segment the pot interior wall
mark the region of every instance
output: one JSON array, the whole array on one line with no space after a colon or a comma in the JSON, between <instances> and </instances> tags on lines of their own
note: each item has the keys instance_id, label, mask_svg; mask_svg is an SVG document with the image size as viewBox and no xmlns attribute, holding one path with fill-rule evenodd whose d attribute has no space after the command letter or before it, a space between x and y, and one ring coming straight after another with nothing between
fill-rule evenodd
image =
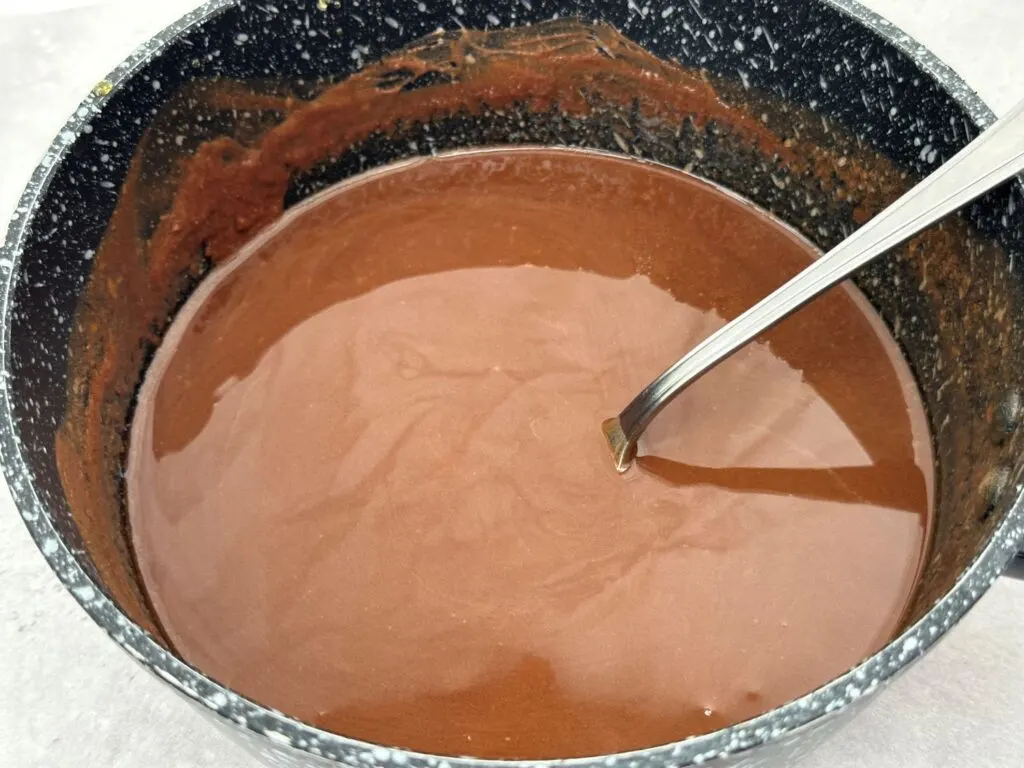
<instances>
[{"instance_id":1,"label":"pot interior wall","mask_svg":"<svg viewBox=\"0 0 1024 768\"><path fill-rule=\"evenodd\" d=\"M559 16L606 22L654 54L704 71L721 98L747 120L763 124L786 147L786 158L746 138L732 125L673 116L674 123L644 120L635 104L610 101L584 116L528 106L443 113L371 135L291 179L286 206L365 168L415 154L468 146L532 143L584 146L626 152L692 170L757 202L826 250L971 139L977 131L965 110L900 50L826 3L788 10L757 0L723 3L621 3L532 2L454 5L437 0L385 10L365 0L319 10L311 3L232 6L184 33L115 90L67 152L38 205L16 273L8 362L18 436L38 490L67 542L128 615L157 634L131 565L121 495L121 462L134 389L169 313L140 330L122 320L139 298L129 281L113 287L95 256L104 237L133 237L144 243L170 204L182 160L201 142L226 134L248 146L284 116L275 97L311 98L332 83L434 30L522 25ZM1019 474L1022 349L1021 287L1015 262L1022 236L1019 192L1008 185L861 274L856 281L892 328L921 385L933 430L938 480L933 544L907 622L917 619L947 590L987 540L1009 500L1003 492ZM106 339L129 340L132 351L121 358L124 374L109 382L103 420L89 425L82 418ZM407 83L410 87L439 87L461 36L453 35L428 52L437 78ZM247 109L210 98L212 83L222 95L227 80L268 99ZM192 266L166 285L173 306L209 265L199 250ZM134 180L137 192L120 232L107 232L123 186ZM580 33L571 26L538 27L532 35ZM393 85L408 76L394 69L380 72ZM141 269L147 259L144 246L136 254Z\"/></svg>"}]
</instances>

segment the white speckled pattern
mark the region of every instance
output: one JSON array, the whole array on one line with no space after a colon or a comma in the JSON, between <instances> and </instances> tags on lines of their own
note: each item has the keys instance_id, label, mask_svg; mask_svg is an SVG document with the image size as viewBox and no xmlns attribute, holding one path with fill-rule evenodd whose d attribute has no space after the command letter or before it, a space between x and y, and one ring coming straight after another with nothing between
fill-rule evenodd
<instances>
[{"instance_id":1,"label":"white speckled pattern","mask_svg":"<svg viewBox=\"0 0 1024 768\"><path fill-rule=\"evenodd\" d=\"M53 579L9 504L5 502L0 573L5 617L0 622L0 645L7 651L0 665L0 741L12 766L237 766L253 764L232 746L212 739L210 728L148 680L131 680L142 675L84 616ZM846 735L803 763L809 766L879 766L1008 765L1024 746L1024 737L1015 725L1024 721L1018 686L1012 671L1024 667L1024 592L1019 584L1000 584L942 649L933 654L851 726ZM0 117L0 135L5 139L5 161L0 174L0 211L11 211L35 158L83 93L95 85L90 75L108 70L126 51L116 48L117 40L138 42L192 3L169 2L157 10L131 3L73 12L47 20L0 21L0 90L16 108ZM964 26L980 25L989 7L986 48L993 49L991 33L1006 32L1005 45L1014 45L1024 10L996 0L879 0L869 3L930 44L971 80L973 74L963 62L989 53L993 92L981 91L998 109L1021 95L990 49L969 54L955 44ZM792 715L792 722L862 696L878 685L877 679L928 648L933 637L970 602L969 596L986 588L993 575L988 567L974 573L962 599L944 607L929 625L902 640L889 657L877 659L823 696L805 699ZM41 534L39 546L57 570L66 575L77 598L117 622L91 585L77 577L67 554L55 539ZM692 758L698 765L735 746L771 738L778 721L728 731ZM925 33L934 19L925 18L929 5L949 15L958 3L973 13L932 41ZM180 692L199 697L210 709L241 711L231 695L208 686ZM352 765L382 765L405 762L401 753L369 749L351 753ZM934 730L925 738L913 739L922 717ZM987 670L990 688L979 690L973 677ZM272 743L290 739L274 728L265 733ZM1020 535L1007 531L1001 543L1009 549ZM947 722L936 718L957 708L963 711ZM431 768L449 768L448 761L430 761ZM981 64L975 82L988 83ZM38 516L25 504L29 523ZM129 9L135 20L117 19ZM125 636L134 631L122 621ZM4 277L11 265L0 263Z\"/></svg>"}]
</instances>

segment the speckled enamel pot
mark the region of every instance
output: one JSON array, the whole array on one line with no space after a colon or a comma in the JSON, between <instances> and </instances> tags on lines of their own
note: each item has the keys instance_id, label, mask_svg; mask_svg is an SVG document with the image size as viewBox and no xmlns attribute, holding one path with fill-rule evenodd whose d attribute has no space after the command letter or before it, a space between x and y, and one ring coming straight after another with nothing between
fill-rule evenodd
<instances>
[{"instance_id":1,"label":"speckled enamel pot","mask_svg":"<svg viewBox=\"0 0 1024 768\"><path fill-rule=\"evenodd\" d=\"M233 693L170 654L111 601L70 516L53 455L54 433L65 413L68 335L77 303L135 146L151 115L175 88L198 76L318 78L344 74L440 26L493 27L574 15L610 23L652 51L791 102L836 123L916 177L950 156L993 117L961 80L920 45L851 0L824 0L774 5L770 0L618 0L607 2L526 0L389 2L350 0L342 3L295 0L246 5L213 0L143 46L96 87L51 146L21 199L0 255L0 363L0 443L4 470L17 506L46 560L85 610L131 656L274 766L334 765L495 766L513 763L434 757L358 742L313 728ZM970 409L936 424L939 470L982 454L972 445L961 458L943 435L971 424L988 428L992 445L956 501L962 535L947 544L964 551L933 554L935 594L923 602L903 633L883 650L822 688L746 723L682 742L621 755L563 761L583 766L787 765L813 746L942 637L995 581L1024 541L1024 500L1017 426L1022 417L1021 370L1014 357L999 380L972 387ZM1001 258L964 282L987 290L990 305L1021 307L1022 279L1014 260L1021 250L1020 193L1008 186L973 206L966 220L1000 248ZM880 269L860 283L872 301L887 290L891 298L883 315L892 327L920 319L899 314L914 301L891 301L897 274ZM924 365L924 331L906 331L899 339L919 373ZM1015 315L999 339L979 339L979 347L1003 344L1008 359L1017 353L1012 342L1024 319ZM930 411L945 387L931 373L920 376ZM929 340L954 332L940 322L927 323ZM961 357L962 365L980 365L967 350Z\"/></svg>"}]
</instances>

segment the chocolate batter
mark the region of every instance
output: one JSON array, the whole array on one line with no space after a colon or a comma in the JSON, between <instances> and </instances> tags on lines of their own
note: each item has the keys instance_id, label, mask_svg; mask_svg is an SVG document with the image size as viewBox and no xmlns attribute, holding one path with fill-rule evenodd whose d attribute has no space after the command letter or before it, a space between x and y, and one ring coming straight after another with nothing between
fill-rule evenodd
<instances>
[{"instance_id":1,"label":"chocolate batter","mask_svg":"<svg viewBox=\"0 0 1024 768\"><path fill-rule=\"evenodd\" d=\"M698 382L660 416L646 434L638 467L617 475L598 425L680 354L814 258L810 245L746 204L682 173L609 156L550 148L461 153L395 166L355 178L294 209L210 275L181 311L160 348L139 395L126 478L132 536L144 583L166 634L185 659L222 682L265 704L347 736L429 752L499 758L590 756L669 742L748 718L817 687L883 645L893 633L912 591L927 536L933 470L926 421L910 373L880 322L853 290L835 290Z\"/></svg>"}]
</instances>

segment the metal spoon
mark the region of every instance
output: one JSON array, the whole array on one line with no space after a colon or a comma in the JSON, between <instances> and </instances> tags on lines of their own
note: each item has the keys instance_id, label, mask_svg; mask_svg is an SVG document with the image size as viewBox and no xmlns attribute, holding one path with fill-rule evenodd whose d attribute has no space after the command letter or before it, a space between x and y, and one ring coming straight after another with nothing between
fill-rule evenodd
<instances>
[{"instance_id":1,"label":"metal spoon","mask_svg":"<svg viewBox=\"0 0 1024 768\"><path fill-rule=\"evenodd\" d=\"M946 163L841 243L782 286L701 342L640 392L618 416L604 421L602 427L619 472L627 471L635 455L637 441L653 418L688 385L766 331L879 256L1001 183L1024 170L1024 102L1021 102Z\"/></svg>"}]
</instances>

